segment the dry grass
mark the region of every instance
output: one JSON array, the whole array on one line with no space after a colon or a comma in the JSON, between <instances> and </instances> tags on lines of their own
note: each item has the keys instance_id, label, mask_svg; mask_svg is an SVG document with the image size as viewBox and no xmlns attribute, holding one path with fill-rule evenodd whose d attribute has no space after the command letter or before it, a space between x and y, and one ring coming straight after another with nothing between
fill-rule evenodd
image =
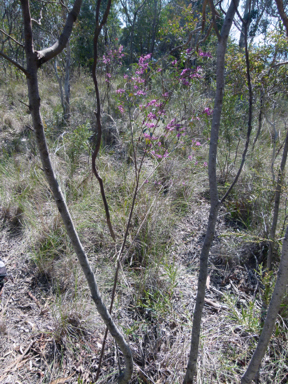
<instances>
[{"instance_id":1,"label":"dry grass","mask_svg":"<svg viewBox=\"0 0 288 384\"><path fill-rule=\"evenodd\" d=\"M1 93L1 139L6 140L8 130L11 135L7 152L0 155L0 184L1 254L13 278L7 282L0 306L0 330L2 343L0 366L7 382L47 383L59 377L70 377L69 383L91 383L95 378L104 329L102 322L92 305L88 288L62 224L42 171L31 130L25 127L31 123L29 114L22 119L26 108L22 104L12 105L13 100L26 98L25 84L18 82L17 86L8 85ZM142 186L139 192L124 253L125 257L121 268L113 315L118 325L130 343L136 367L131 383L161 383L174 384L182 382L188 357L200 251L203 243L209 210L207 168L202 165L207 159L208 145L204 122L199 122L188 133L203 144L197 154L192 147L178 148L169 158L159 162L151 157L145 159L140 182ZM269 137L266 133L261 144L265 148L266 154L261 150L250 155L239 184L220 213L210 260L206 304L204 310L197 383L238 383L246 367L257 340L260 324L258 318L266 283L261 280L251 263L267 231L271 218L271 200L273 185L269 171L269 157L273 150L268 145ZM72 118L69 125L63 126L60 101L56 82L48 81L43 73L41 80L43 115L54 167L105 301L109 304L113 283L116 255L122 241L135 185L135 178L126 120L115 120L121 136L116 146L101 148L97 165L103 178L113 224L117 237L116 244L110 239L98 185L90 170L89 141L79 149L77 134L87 136L94 123L91 80L85 75L73 83L71 101ZM286 354L287 320L278 318L278 326L264 361L261 374L265 383L281 383L286 378ZM113 383L118 372L118 361L123 362L109 336L99 383ZM232 166L220 151L219 160L220 165L219 182L222 193L235 174L239 160ZM199 97L199 90L194 90L194 99L185 106L186 111L203 108L210 100ZM171 116L184 104L175 97ZM280 220L282 226L286 214L284 202ZM16 362L18 369L4 370ZM198 164L187 157L193 152ZM284 201L288 192L284 189Z\"/></svg>"}]
</instances>

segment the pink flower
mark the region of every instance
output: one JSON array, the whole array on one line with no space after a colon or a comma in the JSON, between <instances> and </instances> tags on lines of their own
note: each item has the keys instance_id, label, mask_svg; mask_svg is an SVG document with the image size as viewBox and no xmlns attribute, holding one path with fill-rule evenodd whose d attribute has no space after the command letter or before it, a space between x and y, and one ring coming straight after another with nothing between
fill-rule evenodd
<instances>
[{"instance_id":1,"label":"pink flower","mask_svg":"<svg viewBox=\"0 0 288 384\"><path fill-rule=\"evenodd\" d=\"M124 93L125 93L125 89L120 89L116 90L116 93L120 94L120 95Z\"/></svg>"},{"instance_id":2,"label":"pink flower","mask_svg":"<svg viewBox=\"0 0 288 384\"><path fill-rule=\"evenodd\" d=\"M106 77L111 78L111 74L110 73L106 73Z\"/></svg>"},{"instance_id":3,"label":"pink flower","mask_svg":"<svg viewBox=\"0 0 288 384\"><path fill-rule=\"evenodd\" d=\"M144 183L148 183L148 182L147 178L144 182Z\"/></svg>"},{"instance_id":4,"label":"pink flower","mask_svg":"<svg viewBox=\"0 0 288 384\"><path fill-rule=\"evenodd\" d=\"M169 154L167 150L166 151L163 156L163 158L165 158L169 156Z\"/></svg>"},{"instance_id":5,"label":"pink flower","mask_svg":"<svg viewBox=\"0 0 288 384\"><path fill-rule=\"evenodd\" d=\"M162 158L162 155L158 154L155 154L156 157L161 158Z\"/></svg>"},{"instance_id":6,"label":"pink flower","mask_svg":"<svg viewBox=\"0 0 288 384\"><path fill-rule=\"evenodd\" d=\"M201 146L201 143L197 141L195 144L197 146Z\"/></svg>"},{"instance_id":7,"label":"pink flower","mask_svg":"<svg viewBox=\"0 0 288 384\"><path fill-rule=\"evenodd\" d=\"M150 111L147 117L149 120L153 119L157 119L157 118L155 114L151 112Z\"/></svg>"},{"instance_id":8,"label":"pink flower","mask_svg":"<svg viewBox=\"0 0 288 384\"><path fill-rule=\"evenodd\" d=\"M203 52L200 48L199 50L199 56L204 57L212 58L212 56L210 52Z\"/></svg>"},{"instance_id":9,"label":"pink flower","mask_svg":"<svg viewBox=\"0 0 288 384\"><path fill-rule=\"evenodd\" d=\"M183 76L187 74L192 70L189 69L185 69L181 72L180 76Z\"/></svg>"},{"instance_id":10,"label":"pink flower","mask_svg":"<svg viewBox=\"0 0 288 384\"><path fill-rule=\"evenodd\" d=\"M122 77L124 77L124 79L128 79L128 75L126 74Z\"/></svg>"},{"instance_id":11,"label":"pink flower","mask_svg":"<svg viewBox=\"0 0 288 384\"><path fill-rule=\"evenodd\" d=\"M172 63L172 66L176 66L177 64L177 60L173 60L175 61L172 61L171 65Z\"/></svg>"},{"instance_id":12,"label":"pink flower","mask_svg":"<svg viewBox=\"0 0 288 384\"><path fill-rule=\"evenodd\" d=\"M145 96L146 94L147 93L142 90L138 90L140 91L136 91L138 92L134 95L139 95L137 96L141 95Z\"/></svg>"},{"instance_id":13,"label":"pink flower","mask_svg":"<svg viewBox=\"0 0 288 384\"><path fill-rule=\"evenodd\" d=\"M162 97L166 97L165 98L169 97L169 92L165 92L166 93L162 94Z\"/></svg>"},{"instance_id":14,"label":"pink flower","mask_svg":"<svg viewBox=\"0 0 288 384\"><path fill-rule=\"evenodd\" d=\"M124 109L122 105L119 105L118 107L119 111L123 114L124 113Z\"/></svg>"},{"instance_id":15,"label":"pink flower","mask_svg":"<svg viewBox=\"0 0 288 384\"><path fill-rule=\"evenodd\" d=\"M189 80L188 82L186 79L181 79L182 84L186 86L190 85L189 84Z\"/></svg>"},{"instance_id":16,"label":"pink flower","mask_svg":"<svg viewBox=\"0 0 288 384\"><path fill-rule=\"evenodd\" d=\"M192 160L192 156L190 154L188 157L189 160Z\"/></svg>"},{"instance_id":17,"label":"pink flower","mask_svg":"<svg viewBox=\"0 0 288 384\"><path fill-rule=\"evenodd\" d=\"M203 166L206 167L207 167L207 162L204 162Z\"/></svg>"},{"instance_id":18,"label":"pink flower","mask_svg":"<svg viewBox=\"0 0 288 384\"><path fill-rule=\"evenodd\" d=\"M213 112L214 111L210 108L208 107L204 109L203 114L207 114L205 115L210 116Z\"/></svg>"}]
</instances>

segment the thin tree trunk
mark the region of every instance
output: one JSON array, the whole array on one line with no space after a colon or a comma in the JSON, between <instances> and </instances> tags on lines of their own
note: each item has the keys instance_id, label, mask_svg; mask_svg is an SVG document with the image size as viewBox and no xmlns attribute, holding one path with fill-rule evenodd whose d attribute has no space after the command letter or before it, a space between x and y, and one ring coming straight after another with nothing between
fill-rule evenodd
<instances>
[{"instance_id":1,"label":"thin tree trunk","mask_svg":"<svg viewBox=\"0 0 288 384\"><path fill-rule=\"evenodd\" d=\"M218 198L218 194L216 174L216 163L219 131L224 91L224 80L225 56L228 38L236 10L240 0L236 0L231 2L223 24L217 48L217 68L216 72L217 80L213 114L211 131L209 155L209 183L211 204L207 230L204 242L200 257L200 268L198 280L198 287L193 320L192 336L190 353L186 373L184 380L184 384L192 384L197 371L197 363L202 315L204 304L205 292L208 269L208 258L214 235L217 217L220 204Z\"/></svg>"},{"instance_id":2,"label":"thin tree trunk","mask_svg":"<svg viewBox=\"0 0 288 384\"><path fill-rule=\"evenodd\" d=\"M284 5L282 0L275 0L278 10L280 16L285 27L286 31L286 35L288 38L288 18L285 12Z\"/></svg>"},{"instance_id":3,"label":"thin tree trunk","mask_svg":"<svg viewBox=\"0 0 288 384\"><path fill-rule=\"evenodd\" d=\"M277 180L275 195L274 206L274 210L272 226L271 227L269 239L270 239L269 245L269 249L267 261L267 269L271 271L273 260L274 246L276 230L278 219L279 212L280 200L282 189L282 185L284 177L284 173L287 159L288 147L288 133L287 131L286 136L285 143L283 151L282 158Z\"/></svg>"},{"instance_id":4,"label":"thin tree trunk","mask_svg":"<svg viewBox=\"0 0 288 384\"><path fill-rule=\"evenodd\" d=\"M286 291L286 287L288 280L288 227L287 227L284 241L283 241L281 262L280 263L275 288L271 300L268 311L263 328L258 343L257 347L255 351L248 367L246 371L241 380L241 384L248 384L252 382L255 378L257 374L262 360L264 356L270 339L275 325L276 320L281 304L283 298Z\"/></svg>"},{"instance_id":5,"label":"thin tree trunk","mask_svg":"<svg viewBox=\"0 0 288 384\"><path fill-rule=\"evenodd\" d=\"M70 74L71 54L70 45L69 40L66 47L67 51L65 65L65 69L64 88L65 97L64 104L65 108L64 113L64 117L65 121L69 122L70 116Z\"/></svg>"},{"instance_id":6,"label":"thin tree trunk","mask_svg":"<svg viewBox=\"0 0 288 384\"><path fill-rule=\"evenodd\" d=\"M51 47L38 53L34 51L33 45L32 28L29 4L29 0L21 0L24 24L25 42L25 49L27 61L27 70L28 74L27 79L29 100L29 104L35 132L38 149L39 149L42 166L68 234L88 283L92 297L98 311L107 327L122 351L126 365L126 369L119 378L119 383L126 384L130 379L133 368L133 363L131 350L113 321L106 307L101 298L94 275L89 264L87 256L80 241L67 206L53 170L46 141L42 119L40 113L40 101L37 72L42 62L45 62L54 57L63 50L68 40L71 33L73 24L79 13L82 1L76 0L73 9L69 15L62 34L59 41Z\"/></svg>"}]
</instances>

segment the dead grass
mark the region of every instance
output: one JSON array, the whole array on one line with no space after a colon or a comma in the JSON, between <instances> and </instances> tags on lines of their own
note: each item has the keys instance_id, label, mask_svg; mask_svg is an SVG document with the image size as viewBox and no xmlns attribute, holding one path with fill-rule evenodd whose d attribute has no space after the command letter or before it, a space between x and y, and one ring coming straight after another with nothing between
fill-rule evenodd
<instances>
[{"instance_id":1,"label":"dead grass","mask_svg":"<svg viewBox=\"0 0 288 384\"><path fill-rule=\"evenodd\" d=\"M0 355L0 368L5 382L49 383L59 377L69 377L68 383L89 383L95 379L104 330L103 324L95 310L83 275L66 235L41 168L31 130L24 127L31 123L29 115L21 119L26 107L21 104L12 106L13 99L26 97L25 85L19 84L15 88L11 87L0 97L6 102L1 105L0 114L6 128L0 130L1 139L6 140L7 130L13 130L14 138L10 143L10 150L0 156L0 215L2 231L0 235L1 254L13 278L6 283L0 306L0 329L2 344ZM182 383L190 346L193 310L197 286L197 275L200 251L204 239L209 209L207 169L203 164L207 159L208 146L204 123L200 123L188 132L203 144L197 153L190 147L176 149L169 159L159 162L151 157L145 159L141 184L124 254L113 314L118 325L130 343L136 367L131 383ZM260 261L255 245L260 244L259 238L264 238L271 219L271 176L269 172L269 156L264 156L260 151L250 156L239 184L220 213L210 259L207 300L204 310L197 383L238 383L244 371L255 346L259 329L258 315L263 293L263 284L249 261L252 254ZM116 254L120 247L131 204L135 182L126 120L116 121L120 134L119 142L113 147L101 148L97 165L103 178L113 225L117 236L116 245L111 239L107 227L98 184L90 172L89 143L85 144L77 156L71 157L69 150L76 149L75 131L89 122L92 128L94 123L91 80L85 75L73 83L71 101L72 118L68 126L62 126L60 102L57 85L43 75L41 79L43 99L43 115L54 167L105 301L109 305L113 282ZM286 371L287 320L283 311L263 364L261 375L265 383L284 382ZM112 340L109 336L99 383L113 383L118 372L118 360L123 363ZM237 170L238 158L234 167L222 167L229 174L219 174L222 192ZM200 110L207 101L198 98L192 107ZM26 141L17 155L14 139ZM173 114L182 102L175 99ZM249 218L251 226L241 227L240 222L247 222ZM67 132L68 141L63 140L63 131ZM280 222L285 218L285 202ZM194 156L192 161L187 157L191 152ZM226 162L225 157L220 157L219 162Z\"/></svg>"}]
</instances>

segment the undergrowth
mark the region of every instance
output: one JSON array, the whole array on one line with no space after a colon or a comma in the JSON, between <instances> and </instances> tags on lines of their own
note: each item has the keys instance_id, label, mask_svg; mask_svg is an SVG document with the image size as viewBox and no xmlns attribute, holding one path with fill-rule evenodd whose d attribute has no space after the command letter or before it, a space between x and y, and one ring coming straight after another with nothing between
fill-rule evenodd
<instances>
[{"instance_id":1,"label":"undergrowth","mask_svg":"<svg viewBox=\"0 0 288 384\"><path fill-rule=\"evenodd\" d=\"M161 160L147 156L144 161L136 204L129 230L116 300L114 315L134 349L136 363L152 377L155 382L180 383L185 367L189 344L193 306L189 283L196 278L182 268L181 250L182 240L178 225L196 210L209 201L206 162L209 145L208 120L203 119L191 126L189 140L196 138L201 146L181 144L168 157ZM36 147L27 108L16 99L27 99L25 84L18 79L1 86L3 102L0 107L2 151L0 155L0 209L1 229L10 237L27 239L24 250L34 275L32 287L36 292L39 287L53 309L50 335L56 344L76 353L72 343L81 343L93 329L87 287L53 201L51 192L44 177ZM86 74L72 80L71 119L68 123L63 120L57 84L46 77L44 71L41 77L43 99L42 112L53 164L60 184L101 289L107 303L112 289L116 256L123 237L133 197L135 178L128 117L117 114L115 101L109 106L119 133L118 142L101 147L97 162L99 172L103 179L113 225L116 235L116 245L112 240L108 230L98 184L91 172L91 154L95 127L94 104L90 78ZM268 302L275 273L263 276L260 265L266 261L266 252L260 252L268 238L271 223L275 185L271 168L272 145L266 133L259 140L254 152L250 153L243 174L225 204L225 225L222 243L225 248L225 239L234 238L227 246L228 253L219 256L221 265L239 265L258 270L258 286L243 298L239 292L227 292L220 300L225 307L217 319L215 312L204 326L198 382L238 382L254 348L261 328L261 310L264 302ZM283 342L287 335L287 306L284 302L277 326L263 365L264 382L281 382L285 375L287 357ZM242 133L229 132L230 121L227 115L223 126L225 140L220 144L218 181L221 194L228 188L238 168L243 142L239 143ZM188 119L190 110L203 110L212 100L204 97L196 86L193 94L179 94L176 90L171 99L170 115L182 114ZM284 184L278 239L280 251L286 214L287 188ZM224 114L230 112L237 100L232 103L225 102ZM6 333L5 318L0 318L0 333ZM156 97L161 91L156 82L153 86ZM220 326L215 330L215 324L225 324L227 335ZM280 160L278 156L274 162L275 173ZM140 383L141 379L135 373L134 382ZM104 372L101 380L111 377ZM197 231L203 231L201 222ZM256 264L248 263L256 258ZM138 153L143 154L141 146Z\"/></svg>"}]
</instances>

